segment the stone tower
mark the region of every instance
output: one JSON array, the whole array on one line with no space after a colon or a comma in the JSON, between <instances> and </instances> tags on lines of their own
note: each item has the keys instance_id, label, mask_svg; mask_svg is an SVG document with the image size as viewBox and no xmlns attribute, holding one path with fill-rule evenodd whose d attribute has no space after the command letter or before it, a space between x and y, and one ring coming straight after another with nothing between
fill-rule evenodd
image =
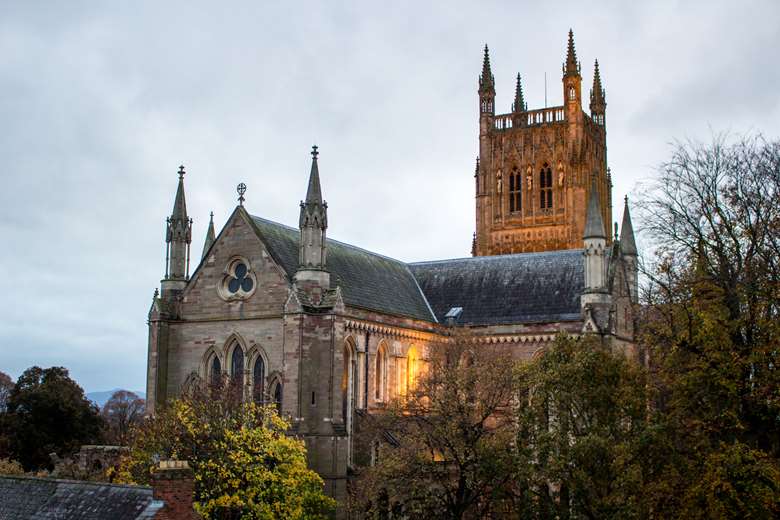
<instances>
[{"instance_id":1,"label":"stone tower","mask_svg":"<svg viewBox=\"0 0 780 520\"><path fill-rule=\"evenodd\" d=\"M566 60L563 66L563 105L529 110L524 100L520 74L518 74L512 111L506 114L495 115L495 81L491 69L488 48L485 47L482 72L479 79L479 155L475 172L476 230L472 246L472 254L479 256L582 248L582 239L585 229L588 201L592 185L597 191L603 222L611 222L611 179L607 166L605 116L606 103L598 66L596 61L590 100L590 116L583 111L580 66L576 56L573 34L570 29Z\"/></svg>"}]
</instances>

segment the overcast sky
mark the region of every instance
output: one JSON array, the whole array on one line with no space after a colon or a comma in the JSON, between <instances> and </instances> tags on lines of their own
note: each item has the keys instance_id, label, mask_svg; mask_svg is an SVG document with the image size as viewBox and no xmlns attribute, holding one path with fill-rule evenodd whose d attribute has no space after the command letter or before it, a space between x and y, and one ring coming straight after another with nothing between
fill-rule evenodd
<instances>
[{"instance_id":1,"label":"overcast sky","mask_svg":"<svg viewBox=\"0 0 780 520\"><path fill-rule=\"evenodd\" d=\"M562 103L561 69L569 26L573 28L586 93L591 87L593 62L598 57L607 98L608 161L613 173L615 206L668 155L672 138L708 138L713 131L761 131L773 138L780 136L779 1L724 2L526 2L371 2L300 4L289 2L24 2L0 1L0 227L4 244L0 259L0 369L15 378L28 366L64 365L87 391L115 388L145 389L147 311L164 270L164 222L172 207L179 164L185 164L187 206L194 223L193 258L200 257L209 211L213 211L218 231L236 203L235 184L247 183L246 206L251 213L296 226L299 200L304 197L312 143L319 144L323 192L329 204L329 236L406 261L468 256L474 224L473 167L478 148L477 77L481 68L483 44L488 43L497 87L497 112L510 112L516 72L522 73L529 108L543 107L545 72L549 106Z\"/></svg>"}]
</instances>

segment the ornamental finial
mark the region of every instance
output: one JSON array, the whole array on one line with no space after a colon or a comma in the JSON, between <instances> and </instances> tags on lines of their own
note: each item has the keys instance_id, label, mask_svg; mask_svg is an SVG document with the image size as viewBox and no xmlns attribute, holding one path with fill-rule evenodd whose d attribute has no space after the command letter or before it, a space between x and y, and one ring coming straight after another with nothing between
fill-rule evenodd
<instances>
[{"instance_id":1,"label":"ornamental finial","mask_svg":"<svg viewBox=\"0 0 780 520\"><path fill-rule=\"evenodd\" d=\"M180 165L178 173L180 179L182 179L186 172L185 171L185 167L182 165Z\"/></svg>"},{"instance_id":2,"label":"ornamental finial","mask_svg":"<svg viewBox=\"0 0 780 520\"><path fill-rule=\"evenodd\" d=\"M319 154L317 145L313 145L311 154L314 160L317 160Z\"/></svg>"},{"instance_id":3,"label":"ornamental finial","mask_svg":"<svg viewBox=\"0 0 780 520\"><path fill-rule=\"evenodd\" d=\"M238 199L240 207L241 205L242 207L245 200L244 195L246 192L247 188L246 184L242 182L238 184L236 189L239 196Z\"/></svg>"}]
</instances>

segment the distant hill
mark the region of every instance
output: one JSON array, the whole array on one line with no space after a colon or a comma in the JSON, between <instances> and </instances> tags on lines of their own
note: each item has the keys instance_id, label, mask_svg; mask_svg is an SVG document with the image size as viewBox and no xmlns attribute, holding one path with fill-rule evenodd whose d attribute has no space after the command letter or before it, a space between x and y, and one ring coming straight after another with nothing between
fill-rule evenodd
<instances>
[{"instance_id":1,"label":"distant hill","mask_svg":"<svg viewBox=\"0 0 780 520\"><path fill-rule=\"evenodd\" d=\"M86 393L86 397L91 401L101 408L110 398L115 392L123 389L115 389L104 391L99 391ZM141 398L145 399L145 392L141 391L131 391L136 394Z\"/></svg>"}]
</instances>

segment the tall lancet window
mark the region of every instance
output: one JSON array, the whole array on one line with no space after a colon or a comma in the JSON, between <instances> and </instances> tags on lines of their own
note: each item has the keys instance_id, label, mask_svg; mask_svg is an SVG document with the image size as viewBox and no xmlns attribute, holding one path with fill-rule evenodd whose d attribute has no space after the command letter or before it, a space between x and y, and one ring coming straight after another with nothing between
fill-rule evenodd
<instances>
[{"instance_id":1,"label":"tall lancet window","mask_svg":"<svg viewBox=\"0 0 780 520\"><path fill-rule=\"evenodd\" d=\"M387 370L387 357L385 345L384 343L380 343L376 356L375 379L375 400L378 402L385 400L386 390L386 382L387 378L386 374Z\"/></svg>"},{"instance_id":2,"label":"tall lancet window","mask_svg":"<svg viewBox=\"0 0 780 520\"><path fill-rule=\"evenodd\" d=\"M553 207L553 181L551 168L546 163L540 171L540 209L549 209Z\"/></svg>"},{"instance_id":3,"label":"tall lancet window","mask_svg":"<svg viewBox=\"0 0 780 520\"><path fill-rule=\"evenodd\" d=\"M210 367L209 381L211 385L215 386L219 386L221 383L221 375L222 377L221 368L221 364L219 359L217 355L214 355L211 362Z\"/></svg>"},{"instance_id":4,"label":"tall lancet window","mask_svg":"<svg viewBox=\"0 0 780 520\"><path fill-rule=\"evenodd\" d=\"M244 356L243 351L239 345L235 345L232 352L231 359L231 382L235 385L243 385L244 365Z\"/></svg>"},{"instance_id":5,"label":"tall lancet window","mask_svg":"<svg viewBox=\"0 0 780 520\"><path fill-rule=\"evenodd\" d=\"M509 183L509 212L517 212L521 211L522 207L521 190L522 192L522 177L520 172L515 167L510 174Z\"/></svg>"},{"instance_id":6,"label":"tall lancet window","mask_svg":"<svg viewBox=\"0 0 780 520\"><path fill-rule=\"evenodd\" d=\"M282 408L283 389L281 380L277 380L273 386L272 397L273 401L278 413L281 414Z\"/></svg>"},{"instance_id":7,"label":"tall lancet window","mask_svg":"<svg viewBox=\"0 0 780 520\"><path fill-rule=\"evenodd\" d=\"M256 403L262 403L265 401L264 397L265 365L262 356L258 356L255 362L253 370L253 398Z\"/></svg>"}]
</instances>

